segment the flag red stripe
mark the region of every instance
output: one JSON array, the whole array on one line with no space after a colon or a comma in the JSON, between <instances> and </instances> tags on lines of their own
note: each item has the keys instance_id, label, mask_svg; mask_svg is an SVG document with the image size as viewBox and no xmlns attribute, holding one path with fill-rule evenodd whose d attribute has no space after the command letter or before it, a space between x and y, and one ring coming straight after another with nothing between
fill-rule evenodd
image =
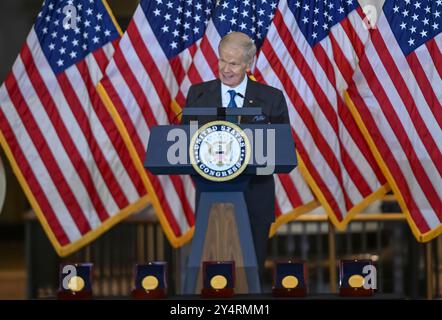
<instances>
[{"instance_id":1,"label":"flag red stripe","mask_svg":"<svg viewBox=\"0 0 442 320\"><path fill-rule=\"evenodd\" d=\"M403 172L396 161L390 147L386 142L378 128L376 122L373 118L371 113L364 100L358 91L350 88L349 93L363 120L365 125L369 130L372 139L391 173L394 174L394 179L407 206L413 220L421 232L426 232L430 230L430 228L426 222L414 200L414 198L409 188Z\"/></svg>"},{"instance_id":2,"label":"flag red stripe","mask_svg":"<svg viewBox=\"0 0 442 320\"><path fill-rule=\"evenodd\" d=\"M323 136L322 132L305 104L296 88L293 84L291 78L282 64L268 41L263 42L262 51L266 56L273 68L279 71L274 73L279 77L280 81L284 84L285 90L292 101L293 106L298 109L298 113L302 118L310 132L315 143L338 181L341 190L345 190L343 185L341 169L334 153ZM298 69L304 71L303 76L309 83L310 88L312 88L314 92L321 91L321 98L327 100L327 108L323 105L323 109L329 111L328 119L333 121L332 127L338 132L336 119L336 115L332 115L330 111L331 106L328 104L328 100L313 80L315 76L310 72L306 75L304 69L311 69L305 61L297 61ZM292 38L285 25L279 28L280 37L285 40L286 47L293 59L297 59L292 55L302 56L295 44L291 40L288 44L287 38ZM346 192L343 192L347 204L351 203ZM281 16L279 11L275 16L277 22ZM322 99L317 99L319 105L321 105ZM314 77L309 79L308 77Z\"/></svg>"},{"instance_id":3,"label":"flag red stripe","mask_svg":"<svg viewBox=\"0 0 442 320\"><path fill-rule=\"evenodd\" d=\"M137 106L132 106L139 109L139 113L143 116L143 118L150 128L151 127L156 124L155 117L150 108L146 108L144 107L150 105L148 100L144 91L141 87L130 67L127 62L125 57L121 51L117 50L114 55L115 63L119 70L127 85L127 87L131 92L137 103ZM138 150L141 159L143 158L145 151L145 146L140 142L138 145L143 149ZM127 107L121 104L122 109L118 109L119 112ZM130 117L126 120L132 122L132 119ZM136 138L140 139L137 133ZM125 126L128 123L124 122Z\"/></svg>"},{"instance_id":4,"label":"flag red stripe","mask_svg":"<svg viewBox=\"0 0 442 320\"><path fill-rule=\"evenodd\" d=\"M317 101L319 106L335 132L339 132L337 115L334 109L323 90L318 86L316 78L308 63L304 58L302 53L299 49L282 19L282 15L278 10L276 12L274 20L278 27L278 32L290 55L297 66L314 95ZM353 205L343 184L341 168L332 149L331 150L324 138L323 144L318 144L318 138L323 139L322 134L318 134L315 142L319 147L334 173L343 193L347 207L351 208ZM306 112L300 112L300 114L303 118L307 117L311 117L311 124L316 123L308 110L303 103ZM346 157L348 162L351 162L350 158L341 144L341 156ZM281 82L286 84L290 81L289 77ZM318 128L315 132L321 132ZM298 106L295 102L293 106ZM366 184L365 189L369 186ZM331 159L331 155L333 155L333 159ZM356 185L358 185L358 181L356 181ZM353 164L353 170L355 167Z\"/></svg>"},{"instance_id":5,"label":"flag red stripe","mask_svg":"<svg viewBox=\"0 0 442 320\"><path fill-rule=\"evenodd\" d=\"M337 116L325 93L323 91L318 85L316 78L309 64L304 58L302 53L295 42L290 32L282 19L282 14L278 11L276 11L274 21L278 28L278 32L281 39L284 43L288 52L292 58L315 97L316 100L324 115L335 132L338 132L338 125ZM272 46L266 41L266 48L271 48L274 56L277 56ZM340 170L339 166L336 166L337 174ZM264 44L262 49L264 51ZM290 78L286 79L290 81Z\"/></svg>"},{"instance_id":6,"label":"flag red stripe","mask_svg":"<svg viewBox=\"0 0 442 320\"><path fill-rule=\"evenodd\" d=\"M117 50L114 55L115 63L119 69L122 76L125 80L134 97L137 99L137 104L140 106L144 106L142 114L149 127L151 127L157 124L150 106L141 87L127 64L125 59L122 55L120 50ZM148 175L153 185L159 199L162 204L165 214L175 234L181 234L180 229L174 217L171 222L171 217L173 217L172 211L167 201L163 190L158 178L150 174ZM141 159L144 159L145 149L137 134L131 136L133 140L138 140L137 145L141 148L138 152ZM190 223L192 218L190 216L192 212L189 205L183 204L183 209L185 212L186 218ZM179 177L171 177L171 180L177 190L177 188L182 181L178 181ZM130 118L129 117L128 122L124 122L126 126L132 127L136 131L135 127ZM119 111L125 109L125 106L116 104ZM103 82L107 83L107 80ZM121 72L123 70L126 72Z\"/></svg>"},{"instance_id":7,"label":"flag red stripe","mask_svg":"<svg viewBox=\"0 0 442 320\"><path fill-rule=\"evenodd\" d=\"M191 83L199 83L203 81L203 80L200 75L194 63L192 62L188 70L187 74Z\"/></svg>"},{"instance_id":8,"label":"flag red stripe","mask_svg":"<svg viewBox=\"0 0 442 320\"><path fill-rule=\"evenodd\" d=\"M196 43L193 44L186 49L189 50L189 53L192 58L193 59L195 55L198 50L198 47Z\"/></svg>"},{"instance_id":9,"label":"flag red stripe","mask_svg":"<svg viewBox=\"0 0 442 320\"><path fill-rule=\"evenodd\" d=\"M341 152L341 160L345 167L349 177L351 179L361 195L364 198L372 193L371 189L367 182L361 173L360 170L355 164L353 160L346 151L342 143L342 139L339 139L340 148Z\"/></svg>"},{"instance_id":10,"label":"flag red stripe","mask_svg":"<svg viewBox=\"0 0 442 320\"><path fill-rule=\"evenodd\" d=\"M437 71L441 79L442 77L442 54L437 45L434 39L432 39L426 43L426 45L429 51L429 54L433 60L434 63L433 66Z\"/></svg>"},{"instance_id":11,"label":"flag red stripe","mask_svg":"<svg viewBox=\"0 0 442 320\"><path fill-rule=\"evenodd\" d=\"M170 67L173 73L178 86L181 84L184 78L186 73L184 69L179 56L175 56L175 57L169 60Z\"/></svg>"},{"instance_id":12,"label":"flag red stripe","mask_svg":"<svg viewBox=\"0 0 442 320\"><path fill-rule=\"evenodd\" d=\"M179 90L175 98L178 105L182 107L182 109L185 105L186 99L181 90Z\"/></svg>"},{"instance_id":13,"label":"flag red stripe","mask_svg":"<svg viewBox=\"0 0 442 320\"><path fill-rule=\"evenodd\" d=\"M139 138L136 130L134 125L129 117L126 110L114 88L110 80L105 78L102 83L104 88L111 98L114 104L123 120L124 123L134 144L140 159L144 159L145 152L144 147ZM145 171L151 183L153 188L156 192L157 197L162 206L163 211L168 222L172 230L176 236L181 236L181 230L178 224L166 199L161 185L157 177L151 174L147 171ZM115 65L118 67L117 59ZM120 51L117 49L116 54Z\"/></svg>"},{"instance_id":14,"label":"flag red stripe","mask_svg":"<svg viewBox=\"0 0 442 320\"><path fill-rule=\"evenodd\" d=\"M89 99L91 101L90 106L94 109L95 113L114 148L115 152L118 156L125 170L134 186L137 190L139 196L143 196L146 192L143 186L140 178L134 166L133 162L121 136L118 131L114 123L114 121L106 109L93 84L87 65L84 60L77 63L77 67L88 89ZM93 144L90 149L94 151L97 147L100 157L96 160L97 164L103 162L103 168L99 167L105 180L107 185L109 186L113 196L117 201L119 208L125 207L130 203L124 194L122 189L109 164L99 148L95 139L92 140ZM88 121L87 116L82 109L83 121Z\"/></svg>"},{"instance_id":15,"label":"flag red stripe","mask_svg":"<svg viewBox=\"0 0 442 320\"><path fill-rule=\"evenodd\" d=\"M433 90L432 85L425 72L423 69L421 64L417 57L415 52L413 52L407 56L407 60L409 64L411 70L415 76L418 85L427 103L429 108L437 122L440 128L442 128L442 106L440 103L438 98ZM422 108L426 108L423 105Z\"/></svg>"},{"instance_id":16,"label":"flag red stripe","mask_svg":"<svg viewBox=\"0 0 442 320\"><path fill-rule=\"evenodd\" d=\"M133 47L150 78L161 101L163 108L167 112L169 121L170 122L175 118L175 114L170 106L171 102L170 94L158 69L149 51L144 45L144 43L138 30L133 23L131 30L127 33L132 43L139 44ZM158 124L154 115L154 111L148 100L147 100L143 90L129 66L127 64L125 59L121 59L125 61L120 61L127 72L123 75L133 95L136 99L139 106L143 106L143 107L146 122L150 128ZM189 225L192 225L193 221L193 212L185 194L181 178L176 176L169 176L169 177L173 184L176 192L181 201L186 218ZM195 50L189 50L194 54Z\"/></svg>"},{"instance_id":17,"label":"flag red stripe","mask_svg":"<svg viewBox=\"0 0 442 320\"><path fill-rule=\"evenodd\" d=\"M143 91L139 85L120 50L116 50L114 57L115 64L120 71L121 75L125 80L134 97L137 99L137 104L145 106L144 111L146 112L141 111L149 127L156 125L156 122L151 109ZM157 194L158 198L162 204L164 212L175 234L180 234L181 232L179 227L172 213L172 211L167 201L158 178L152 175L147 172L150 180ZM144 159L145 153L145 149L138 135L134 125L128 115L124 106L119 98L117 101L112 98L118 111L123 114L122 117L129 117L124 122L125 126L136 132L134 135L130 135L136 146L140 147L137 151L139 155L140 159ZM103 83L107 91L109 88L113 98L114 97L113 88L109 80L105 80Z\"/></svg>"},{"instance_id":18,"label":"flag red stripe","mask_svg":"<svg viewBox=\"0 0 442 320\"><path fill-rule=\"evenodd\" d=\"M338 111L337 115L347 129L348 133L353 139L361 152L365 155L369 154L368 146L364 145L361 141L364 141L359 131L355 125L351 126L350 122L354 122L348 109L342 106L344 105L341 95L337 92L334 68L331 62L328 58L324 49L321 45L316 45L313 49L314 54L333 87L336 94L337 107ZM341 139L338 139L341 152L341 158L345 167L348 172L350 177L361 194L364 197L372 193L372 190L361 173L359 168L355 164L343 145ZM337 63L346 64L346 68L351 68L351 67L337 44L331 34L330 35L331 42L338 47L334 49L334 56ZM360 141L355 140L359 135ZM346 73L351 72L348 69ZM373 161L372 165L376 166Z\"/></svg>"},{"instance_id":19,"label":"flag red stripe","mask_svg":"<svg viewBox=\"0 0 442 320\"><path fill-rule=\"evenodd\" d=\"M278 176L281 183L286 192L286 194L293 207L303 206L303 202L296 187L292 178L290 175L284 174L279 174ZM265 81L259 69L255 69L254 74L257 80L257 81L262 82L264 83ZM277 210L275 214L277 217L281 215L281 211L279 211L279 215ZM293 129L292 132L293 134Z\"/></svg>"},{"instance_id":20,"label":"flag red stripe","mask_svg":"<svg viewBox=\"0 0 442 320\"><path fill-rule=\"evenodd\" d=\"M298 193L292 191L296 189L295 188L293 181L289 175L287 174L279 174L278 176L281 183L286 192L287 195L293 207L297 207L302 205L302 201Z\"/></svg>"},{"instance_id":21,"label":"flag red stripe","mask_svg":"<svg viewBox=\"0 0 442 320\"><path fill-rule=\"evenodd\" d=\"M291 81L284 67L279 60L268 41L267 39L263 43L261 51L264 54L280 80L284 85L285 90L293 105L299 110L299 114L303 116L303 121L311 133L313 139L320 150L324 150L320 147L327 149L330 156L324 157L327 162L332 161L331 158L335 161L333 152L326 146L326 142L308 110ZM302 144L295 132L294 135L298 149L309 171L315 179L321 176L316 172L311 172L316 170L315 166L310 161L306 161L309 155L301 146ZM322 181L315 181L319 184L322 191L331 205L333 209L337 214L341 215L339 206L337 204L326 184L320 179Z\"/></svg>"},{"instance_id":22,"label":"flag red stripe","mask_svg":"<svg viewBox=\"0 0 442 320\"><path fill-rule=\"evenodd\" d=\"M131 137L131 141L132 141L140 159L142 158L145 152L144 147L139 137L136 129L125 107L118 94L114 88L112 83L109 78L105 78L101 83L106 92L116 109L128 133L129 137ZM116 60L115 65L117 69L119 68Z\"/></svg>"},{"instance_id":23,"label":"flag red stripe","mask_svg":"<svg viewBox=\"0 0 442 320\"><path fill-rule=\"evenodd\" d=\"M407 133L395 111L393 106L389 100L384 88L375 74L366 56L363 56L360 65L362 71L368 80L367 82L372 92L383 109L383 113L401 146L405 152L415 176L425 195L433 208L440 208L442 204L438 198L437 194L420 161L415 161L419 158L415 152L412 143L409 139ZM379 139L383 139L380 136Z\"/></svg>"},{"instance_id":24,"label":"flag red stripe","mask_svg":"<svg viewBox=\"0 0 442 320\"><path fill-rule=\"evenodd\" d=\"M297 144L297 148L299 153L304 156L302 158L304 163L310 174L316 183L319 189L322 193L330 206L331 209L339 221L343 221L343 214L340 208L337 203L335 198L323 180L320 174L316 171L316 167L314 165L311 161L307 151L303 148L305 147L301 144ZM297 135L295 140L299 141L299 137Z\"/></svg>"},{"instance_id":25,"label":"flag red stripe","mask_svg":"<svg viewBox=\"0 0 442 320\"><path fill-rule=\"evenodd\" d=\"M169 175L171 176L168 176L171 180L173 184L182 206L187 223L189 226L193 226L195 221L194 218L194 213L186 194L184 189L184 185L183 182L179 176L173 175Z\"/></svg>"},{"instance_id":26,"label":"flag red stripe","mask_svg":"<svg viewBox=\"0 0 442 320\"><path fill-rule=\"evenodd\" d=\"M40 130L33 115L32 114L28 105L22 94L14 77L9 77L4 84L19 115L34 145L37 146L40 152L39 154L54 184L58 191L60 196L63 200L66 207L76 224L81 234L85 234L92 229L82 213L83 212L63 174L51 150L47 144L44 136ZM36 92L42 92L43 88L40 85L35 87ZM50 93L46 92L46 96Z\"/></svg>"},{"instance_id":27,"label":"flag red stripe","mask_svg":"<svg viewBox=\"0 0 442 320\"><path fill-rule=\"evenodd\" d=\"M88 71L87 64L83 61L81 61L76 65L85 82L89 91L91 103L91 106L94 110L108 136L110 141L114 147L114 149L137 191L139 196L144 196L146 192L138 172L137 172L130 154L125 145L122 137L119 133L110 114L106 109L103 103L92 84L92 80ZM109 168L109 174L112 174L111 182L113 178L117 184L119 192L122 192L116 178ZM108 167L107 160L103 159L106 163ZM109 183L110 186L113 186L113 183ZM124 206L128 205L127 202ZM123 206L119 207L123 209Z\"/></svg>"},{"instance_id":28,"label":"flag red stripe","mask_svg":"<svg viewBox=\"0 0 442 320\"><path fill-rule=\"evenodd\" d=\"M115 54L116 64L119 64L125 72L122 75L128 85L128 87L137 101L138 106L142 106L142 113L146 122L147 122L149 127L157 125L157 122L153 112L152 108L149 103L144 92L129 66L123 56L120 57L120 51L118 50ZM193 211L190 206L184 192L181 179L176 176L169 176L169 177L173 184L178 195L182 202L183 209L185 213L186 218L189 224L193 221ZM140 158L144 159L145 150L143 146L143 151L140 150L139 153L141 154Z\"/></svg>"},{"instance_id":29,"label":"flag red stripe","mask_svg":"<svg viewBox=\"0 0 442 320\"><path fill-rule=\"evenodd\" d=\"M214 75L218 75L218 57L215 50L212 46L207 36L202 37L201 46L201 50L205 57Z\"/></svg>"},{"instance_id":30,"label":"flag red stripe","mask_svg":"<svg viewBox=\"0 0 442 320\"><path fill-rule=\"evenodd\" d=\"M75 169L86 191L89 195L94 208L101 221L106 220L109 216L99 195L87 166L64 123L57 106L53 100L52 97L38 71L28 47L24 46L20 54L25 64L25 68L28 74L33 87L43 106L66 152L70 157L72 165ZM82 108L81 106L71 106L72 101L67 99L68 104L71 109ZM57 79L58 83L69 80L61 78L61 80ZM77 124L81 127L80 123Z\"/></svg>"},{"instance_id":31,"label":"flag red stripe","mask_svg":"<svg viewBox=\"0 0 442 320\"><path fill-rule=\"evenodd\" d=\"M89 120L72 86L68 78L64 73L61 73L57 76L58 82L65 96L69 106L76 120L78 125L83 133L88 145L96 166L100 172L114 199L119 207L119 209L128 205L128 201L114 176L112 171L99 146L91 129ZM86 187L93 186L92 177L84 182ZM107 214L99 218L103 221L109 217ZM87 170L87 168L78 168L78 170ZM91 183L89 185L85 183Z\"/></svg>"},{"instance_id":32,"label":"flag red stripe","mask_svg":"<svg viewBox=\"0 0 442 320\"><path fill-rule=\"evenodd\" d=\"M334 67L331 62L326 53L325 50L322 45L318 44L312 48L313 53L316 59L321 66L330 83L334 86L336 85L336 76L335 72Z\"/></svg>"},{"instance_id":33,"label":"flag red stripe","mask_svg":"<svg viewBox=\"0 0 442 320\"><path fill-rule=\"evenodd\" d=\"M338 113L339 117L357 146L372 169L380 183L384 184L386 181L369 148L362 134L356 124L348 108L345 104L339 92L337 92ZM313 49L315 56L322 67L333 87L336 88L336 79L333 66L322 46L315 46ZM334 43L333 48L333 52L337 66L341 70L347 70L343 73L349 74L351 69L351 75L347 80L346 78L347 83L351 80L353 73L352 67L346 58L340 47L336 42L336 40L331 33L330 35L331 41ZM368 191L367 189L368 185L363 187L366 191L361 193L366 196Z\"/></svg>"},{"instance_id":34,"label":"flag red stripe","mask_svg":"<svg viewBox=\"0 0 442 320\"><path fill-rule=\"evenodd\" d=\"M191 83L199 83L203 81L203 80L199 72L196 67L193 58L192 61L187 71L187 75ZM189 55L190 55L193 57L197 49L197 46L195 42L194 44L187 49L189 51ZM181 85L181 81L179 84Z\"/></svg>"},{"instance_id":35,"label":"flag red stripe","mask_svg":"<svg viewBox=\"0 0 442 320\"><path fill-rule=\"evenodd\" d=\"M129 117L125 108L123 104L115 90L109 78L106 78L101 82L115 107L118 111L132 140L139 155L140 159L144 158L145 151L140 139L139 140L138 135L134 125ZM172 230L176 236L181 236L181 231L174 216L173 217L172 211L166 199L160 183L157 177L151 174L147 171L145 171L151 183L153 188L156 192L157 197L162 206L163 211L166 218ZM115 60L115 64L118 68L117 60ZM121 51L118 50L114 53L116 54Z\"/></svg>"},{"instance_id":36,"label":"flag red stripe","mask_svg":"<svg viewBox=\"0 0 442 320\"><path fill-rule=\"evenodd\" d=\"M379 31L375 30L372 34L372 40L375 46L376 50L396 89L404 105L413 121L415 129L434 163L438 163L442 156L433 138L428 130L424 120L417 110L420 110L416 105L412 95L408 89L400 71L397 66L393 58L390 54L386 45ZM442 176L442 170L441 166L436 166Z\"/></svg>"},{"instance_id":37,"label":"flag red stripe","mask_svg":"<svg viewBox=\"0 0 442 320\"><path fill-rule=\"evenodd\" d=\"M99 67L100 70L104 75L106 67L108 65L109 61L103 49L103 47L100 47L100 48L94 51L93 54L94 57L96 62Z\"/></svg>"},{"instance_id":38,"label":"flag red stripe","mask_svg":"<svg viewBox=\"0 0 442 320\"><path fill-rule=\"evenodd\" d=\"M341 120L344 125L353 139L359 150L363 155L365 159L368 163L376 176L377 180L382 184L386 184L386 180L372 153L371 152L367 143L364 137L358 127L350 111L347 106L341 98L338 98L338 112ZM358 169L359 173L361 171Z\"/></svg>"},{"instance_id":39,"label":"flag red stripe","mask_svg":"<svg viewBox=\"0 0 442 320\"><path fill-rule=\"evenodd\" d=\"M176 220L175 216L173 214L170 206L165 195L165 191L162 186L158 178L146 170L146 172L154 190L163 210L165 216L174 234L178 237L182 235L182 231Z\"/></svg>"},{"instance_id":40,"label":"flag red stripe","mask_svg":"<svg viewBox=\"0 0 442 320\"><path fill-rule=\"evenodd\" d=\"M54 212L45 192L42 189L36 177L32 168L29 163L20 146L12 129L3 112L3 108L0 108L0 122L1 130L19 168L26 181L29 188L36 200L46 220L60 245L65 245L70 242L64 230ZM8 77L14 77L11 73ZM9 82L8 78L5 82Z\"/></svg>"},{"instance_id":41,"label":"flag red stripe","mask_svg":"<svg viewBox=\"0 0 442 320\"><path fill-rule=\"evenodd\" d=\"M357 32L351 23L348 17L341 21L341 25L343 29L346 33L353 48L359 60L365 51L365 46L363 42L361 40ZM365 15L361 7L357 7L356 11L361 19L362 19L361 24L364 18L365 20Z\"/></svg>"},{"instance_id":42,"label":"flag red stripe","mask_svg":"<svg viewBox=\"0 0 442 320\"><path fill-rule=\"evenodd\" d=\"M133 23L130 30L128 30L127 34L133 45L133 48L137 54L137 55L147 74L148 74L167 115L170 123L175 116L175 114L170 107L172 99L169 91L159 70L157 65L153 59L148 49L146 48L142 38L138 30ZM151 105L149 104L144 105L148 108ZM142 103L140 106L144 106Z\"/></svg>"},{"instance_id":43,"label":"flag red stripe","mask_svg":"<svg viewBox=\"0 0 442 320\"><path fill-rule=\"evenodd\" d=\"M342 50L339 44L336 40L332 33L330 33L328 39L329 37L332 47L334 60L340 71L344 79L348 83L351 79L354 72L353 68L347 59ZM330 64L328 69L324 71L328 74L329 79L331 83L336 84L334 70L332 65ZM323 59L317 61L321 63ZM324 50L321 45L321 50ZM316 50L314 50L315 54L316 56ZM315 46L315 48L319 46Z\"/></svg>"}]
</instances>

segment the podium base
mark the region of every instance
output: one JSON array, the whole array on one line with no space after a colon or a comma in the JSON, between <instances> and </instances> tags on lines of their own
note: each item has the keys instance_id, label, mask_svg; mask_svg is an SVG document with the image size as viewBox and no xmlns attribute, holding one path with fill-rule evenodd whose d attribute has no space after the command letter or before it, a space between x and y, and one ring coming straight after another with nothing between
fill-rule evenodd
<instances>
[{"instance_id":1,"label":"podium base","mask_svg":"<svg viewBox=\"0 0 442 320\"><path fill-rule=\"evenodd\" d=\"M167 297L166 290L163 288L157 288L159 289L150 290L140 289L136 289L132 290L131 294L133 299L139 300L156 299L163 299Z\"/></svg>"},{"instance_id":2,"label":"podium base","mask_svg":"<svg viewBox=\"0 0 442 320\"><path fill-rule=\"evenodd\" d=\"M374 292L374 290L373 289L355 288L340 288L340 290L339 295L345 297L368 297L373 296Z\"/></svg>"},{"instance_id":3,"label":"podium base","mask_svg":"<svg viewBox=\"0 0 442 320\"><path fill-rule=\"evenodd\" d=\"M307 292L305 288L295 288L291 289L281 288L272 288L272 296L275 297L305 297L307 294Z\"/></svg>"},{"instance_id":4,"label":"podium base","mask_svg":"<svg viewBox=\"0 0 442 320\"><path fill-rule=\"evenodd\" d=\"M93 295L91 290L87 290L76 292L64 290L60 290L57 295L58 300L88 300L92 299Z\"/></svg>"},{"instance_id":5,"label":"podium base","mask_svg":"<svg viewBox=\"0 0 442 320\"><path fill-rule=\"evenodd\" d=\"M233 296L234 294L234 289L232 288L217 289L207 288L203 288L201 291L201 297L204 298L228 298Z\"/></svg>"}]
</instances>

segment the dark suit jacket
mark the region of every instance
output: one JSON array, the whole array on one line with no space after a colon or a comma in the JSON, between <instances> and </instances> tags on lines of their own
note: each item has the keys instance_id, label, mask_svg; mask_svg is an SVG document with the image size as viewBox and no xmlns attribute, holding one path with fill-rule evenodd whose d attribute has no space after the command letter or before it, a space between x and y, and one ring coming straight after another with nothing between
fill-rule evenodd
<instances>
[{"instance_id":1,"label":"dark suit jacket","mask_svg":"<svg viewBox=\"0 0 442 320\"><path fill-rule=\"evenodd\" d=\"M283 93L277 89L248 79L243 107L261 107L264 118L243 117L240 123L289 123L289 118L287 106ZM257 176L253 177L245 193L246 202L248 207L250 220L252 224L267 224L274 221L275 201L275 188L273 175L268 176ZM222 107L221 90L221 80L214 80L194 85L190 87L186 102L186 107ZM197 119L189 117L183 117L182 123L188 123L192 120L198 120L200 125L216 120L216 117L205 116L201 116Z\"/></svg>"}]
</instances>

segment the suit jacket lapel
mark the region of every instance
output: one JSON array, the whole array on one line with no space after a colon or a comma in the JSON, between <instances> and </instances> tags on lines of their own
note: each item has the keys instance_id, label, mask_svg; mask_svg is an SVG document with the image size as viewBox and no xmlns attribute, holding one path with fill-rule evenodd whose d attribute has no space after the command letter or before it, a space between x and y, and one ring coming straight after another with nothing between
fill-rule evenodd
<instances>
[{"instance_id":1,"label":"suit jacket lapel","mask_svg":"<svg viewBox=\"0 0 442 320\"><path fill-rule=\"evenodd\" d=\"M218 79L217 78L215 82L214 80L212 87L211 85L209 99L211 103L214 103L214 105L208 105L205 107L222 107L221 87L221 81Z\"/></svg>"},{"instance_id":2,"label":"suit jacket lapel","mask_svg":"<svg viewBox=\"0 0 442 320\"><path fill-rule=\"evenodd\" d=\"M256 93L254 81L249 78L247 82L246 90L245 95L244 101L243 103L243 107L255 107L254 102L256 95Z\"/></svg>"},{"instance_id":3,"label":"suit jacket lapel","mask_svg":"<svg viewBox=\"0 0 442 320\"><path fill-rule=\"evenodd\" d=\"M246 90L243 104L243 108L251 107L255 107L255 99L257 95L256 88L254 81L249 78L247 82ZM252 117L248 116L244 116L241 120L241 123L248 123L252 122Z\"/></svg>"}]
</instances>

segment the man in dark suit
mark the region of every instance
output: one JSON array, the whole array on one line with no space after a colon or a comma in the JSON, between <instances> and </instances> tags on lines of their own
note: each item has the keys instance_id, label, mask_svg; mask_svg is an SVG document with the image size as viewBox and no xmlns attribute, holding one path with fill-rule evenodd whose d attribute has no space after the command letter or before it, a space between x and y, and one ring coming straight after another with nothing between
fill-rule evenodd
<instances>
[{"instance_id":1,"label":"man in dark suit","mask_svg":"<svg viewBox=\"0 0 442 320\"><path fill-rule=\"evenodd\" d=\"M228 108L243 107L261 107L263 116L257 117L248 116L240 119L239 123L289 123L289 118L287 106L283 93L278 89L259 83L248 78L246 73L249 71L256 53L256 48L252 40L245 33L233 32L222 38L218 47L219 57L218 63L219 73L219 78L214 80L194 85L190 87L186 102L186 107L224 107ZM262 175L253 177L245 193L245 198L248 208L251 227L259 271L262 276L266 254L268 237L271 224L274 220L275 204L275 187L273 175ZM187 123L191 120L197 120L199 125L215 120L217 117L200 116L196 118L183 118L181 123ZM232 122L237 122L237 119L231 119Z\"/></svg>"}]
</instances>

